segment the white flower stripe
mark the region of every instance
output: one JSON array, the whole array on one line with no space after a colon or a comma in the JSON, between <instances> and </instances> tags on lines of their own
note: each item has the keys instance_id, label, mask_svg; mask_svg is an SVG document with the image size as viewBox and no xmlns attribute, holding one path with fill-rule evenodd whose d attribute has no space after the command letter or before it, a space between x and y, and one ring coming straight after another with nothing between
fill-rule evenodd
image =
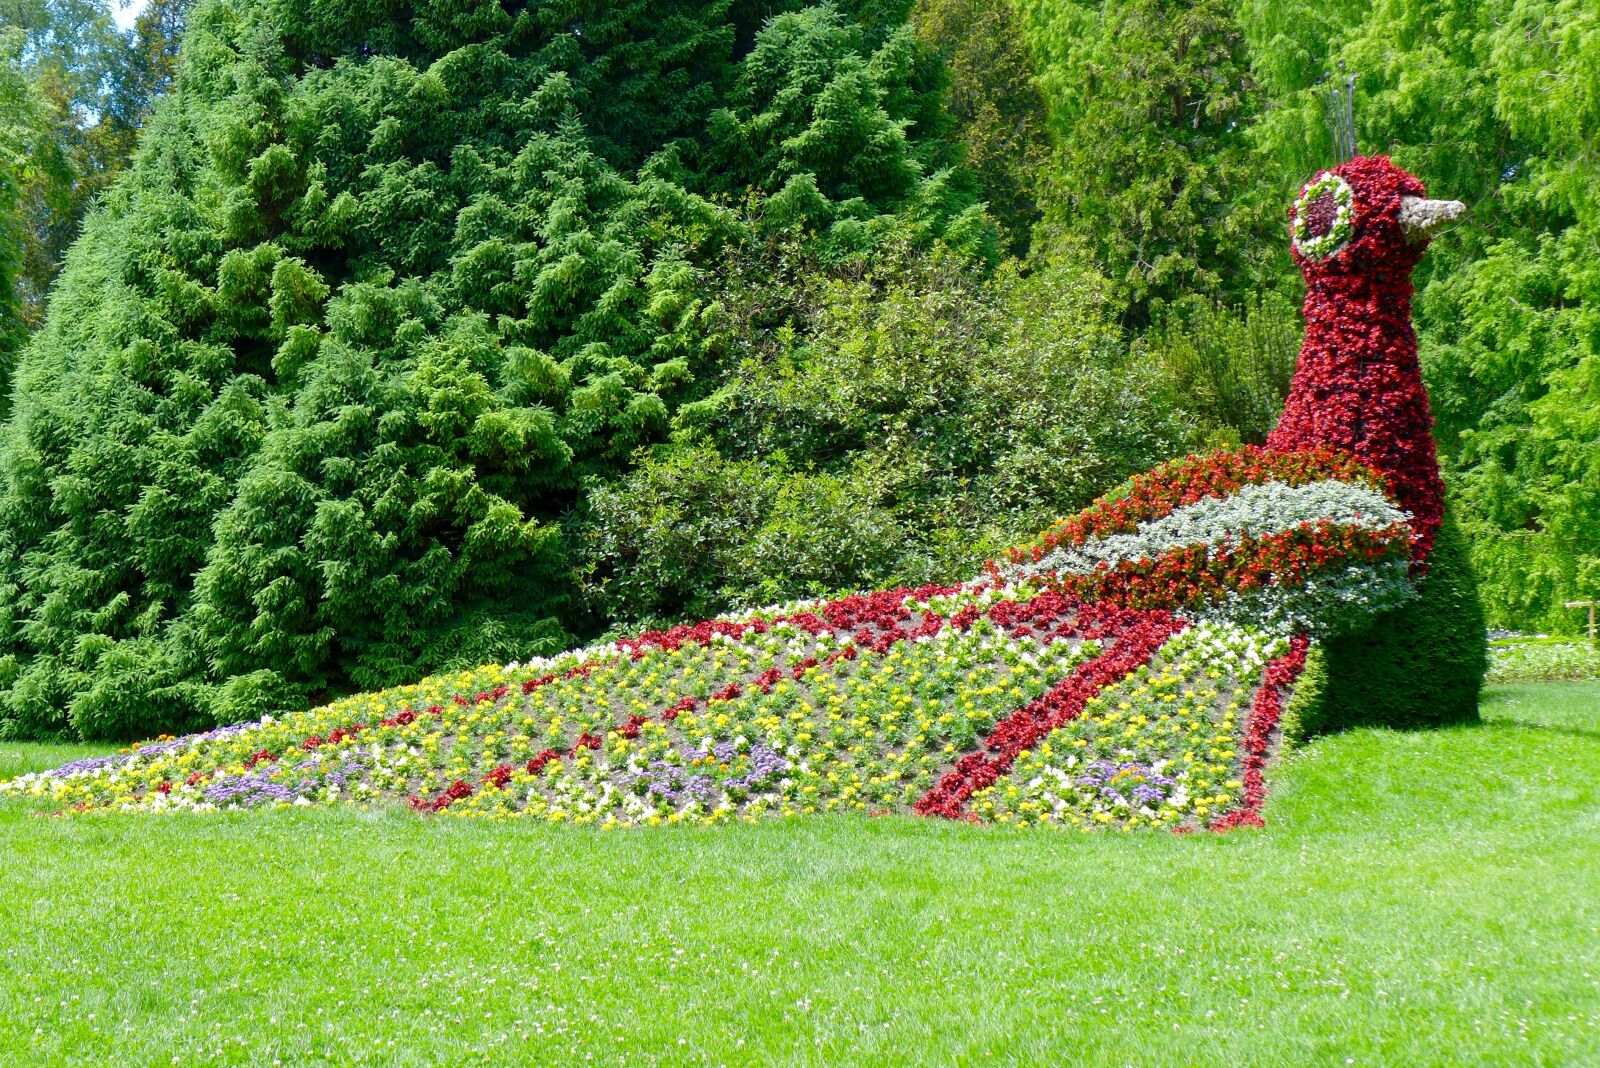
<instances>
[{"instance_id":1,"label":"white flower stripe","mask_svg":"<svg viewBox=\"0 0 1600 1068\"><path fill-rule=\"evenodd\" d=\"M1350 632L1367 624L1374 615L1397 607L1415 596L1416 590L1409 577L1409 560L1404 559L1349 566L1342 571L1291 585L1274 585L1244 593L1232 593L1187 616L1221 624L1257 626L1275 633L1306 633L1319 638Z\"/></svg>"},{"instance_id":2,"label":"white flower stripe","mask_svg":"<svg viewBox=\"0 0 1600 1068\"><path fill-rule=\"evenodd\" d=\"M1321 520L1375 530L1390 527L1407 519L1406 514L1371 487L1333 479L1296 486L1276 481L1244 486L1228 497L1206 498L1178 508L1163 517L1141 523L1136 531L1093 539L1074 546L1061 546L1036 562L1016 566L1015 575L1024 576L1054 572L1061 574L1090 574L1103 565L1112 566L1121 561L1152 558L1171 550L1199 544L1216 545L1246 536L1259 537Z\"/></svg>"}]
</instances>

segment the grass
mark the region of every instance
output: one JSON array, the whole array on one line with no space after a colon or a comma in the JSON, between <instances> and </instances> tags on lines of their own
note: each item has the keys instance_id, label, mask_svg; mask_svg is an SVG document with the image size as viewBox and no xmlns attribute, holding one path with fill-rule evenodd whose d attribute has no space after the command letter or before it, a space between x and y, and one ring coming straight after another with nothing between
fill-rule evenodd
<instances>
[{"instance_id":1,"label":"grass","mask_svg":"<svg viewBox=\"0 0 1600 1068\"><path fill-rule=\"evenodd\" d=\"M1224 836L1082 835L912 821L824 818L748 827L603 831L419 819L402 813L341 811L44 820L17 802L0 807L0 1064L574 1064L1284 1064L1600 1064L1600 682L1503 686L1486 696L1484 726L1428 733L1355 732L1314 742L1278 768L1265 831ZM0 774L53 765L86 749L0 745Z\"/></svg>"}]
</instances>

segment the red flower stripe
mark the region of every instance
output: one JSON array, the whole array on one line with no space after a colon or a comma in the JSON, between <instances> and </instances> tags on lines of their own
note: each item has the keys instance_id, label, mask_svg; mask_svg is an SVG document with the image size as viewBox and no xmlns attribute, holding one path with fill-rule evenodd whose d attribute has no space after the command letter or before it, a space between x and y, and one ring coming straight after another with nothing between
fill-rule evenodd
<instances>
[{"instance_id":1,"label":"red flower stripe","mask_svg":"<svg viewBox=\"0 0 1600 1068\"><path fill-rule=\"evenodd\" d=\"M1087 700L1147 662L1167 640L1187 625L1167 612L1122 613L1117 621L1122 623L1111 649L1080 665L1064 681L1001 720L987 737L981 749L963 756L912 808L920 815L958 818L971 795L992 784L1009 771L1017 755L1080 714ZM1094 617L1089 629L1103 633L1114 625L1111 615L1091 613Z\"/></svg>"},{"instance_id":2,"label":"red flower stripe","mask_svg":"<svg viewBox=\"0 0 1600 1068\"><path fill-rule=\"evenodd\" d=\"M1264 825L1260 813L1266 794L1264 771L1273 734L1277 728L1285 706L1285 692L1299 676L1305 665L1310 640L1302 635L1291 639L1289 651L1269 663L1264 670L1261 684L1254 695L1243 741L1244 755L1243 804L1240 809L1225 815L1211 824L1210 829L1219 833L1242 826L1259 827Z\"/></svg>"},{"instance_id":3,"label":"red flower stripe","mask_svg":"<svg viewBox=\"0 0 1600 1068\"><path fill-rule=\"evenodd\" d=\"M1102 497L1083 511L1045 532L1034 544L1008 550L1007 556L1011 563L1036 562L1059 546L1081 544L1091 539L1135 530L1140 523L1164 517L1179 507L1204 499L1226 497L1245 486L1273 481L1295 486L1330 479L1368 484L1383 491L1383 478L1349 455L1323 445L1279 452L1251 445L1240 449L1182 458L1158 466L1130 481L1125 493L1113 499Z\"/></svg>"},{"instance_id":4,"label":"red flower stripe","mask_svg":"<svg viewBox=\"0 0 1600 1068\"><path fill-rule=\"evenodd\" d=\"M911 613L903 604L909 598L924 602L933 597L957 593L964 587L930 585L916 588L899 587L876 592L852 595L803 611L767 620L736 621L716 620L675 626L666 630L647 631L633 638L620 640L617 644L637 659L656 649L673 650L689 643L706 644L719 635L738 641L748 634L763 634L779 623L791 623L812 634L830 630L855 630L858 639L866 640L879 631L893 632L902 630L901 625L911 619ZM900 636L913 636L903 631Z\"/></svg>"},{"instance_id":5,"label":"red flower stripe","mask_svg":"<svg viewBox=\"0 0 1600 1068\"><path fill-rule=\"evenodd\" d=\"M1411 544L1411 530L1405 524L1374 530L1322 520L1257 537L1245 536L1225 545L1189 545L1138 561L1126 560L1084 575L1052 575L1050 583L1070 596L1088 601L1108 600L1132 608L1173 608L1200 605L1227 594L1303 582L1309 575L1358 563L1404 558Z\"/></svg>"}]
</instances>

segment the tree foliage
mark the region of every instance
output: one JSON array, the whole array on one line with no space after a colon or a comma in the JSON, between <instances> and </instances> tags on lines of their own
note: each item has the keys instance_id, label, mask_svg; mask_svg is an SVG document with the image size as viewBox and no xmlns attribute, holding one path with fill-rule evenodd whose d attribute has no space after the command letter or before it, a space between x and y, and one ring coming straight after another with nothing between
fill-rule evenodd
<instances>
[{"instance_id":1,"label":"tree foliage","mask_svg":"<svg viewBox=\"0 0 1600 1068\"><path fill-rule=\"evenodd\" d=\"M1124 288L1134 303L1200 296L1231 306L1249 305L1264 288L1299 298L1282 225L1289 191L1333 160L1318 80L1343 69L1357 74L1356 117L1360 149L1388 154L1427 183L1431 195L1463 199L1472 211L1453 231L1435 240L1417 273L1416 320L1448 486L1484 586L1485 609L1497 624L1570 629L1577 620L1558 606L1565 599L1592 597L1600 583L1599 437L1593 420L1600 304L1600 163L1593 132L1600 122L1600 14L1585 0L1318 0L1249 0L1243 3L1164 5L1152 0L1113 0L1105 4L1025 3L1025 34L1036 54L1059 145L1047 218Z\"/></svg>"},{"instance_id":2,"label":"tree foliage","mask_svg":"<svg viewBox=\"0 0 1600 1068\"><path fill-rule=\"evenodd\" d=\"M19 221L22 237L21 267L16 283L25 322L35 328L43 316L49 292L70 245L95 202L127 165L140 129L156 99L170 84L184 22L192 0L148 0L128 34L115 29L108 0L0 0L0 23L22 35L16 63L43 108L40 121L49 138L38 141L41 156L19 188Z\"/></svg>"},{"instance_id":3,"label":"tree foliage","mask_svg":"<svg viewBox=\"0 0 1600 1068\"><path fill-rule=\"evenodd\" d=\"M1048 172L1050 153L1047 107L1036 82L1033 58L1023 37L1020 14L1011 0L919 0L913 18L918 37L939 51L948 69L947 111L956 125L966 164L977 178L990 212L1006 235L1011 253L1021 256L1029 250L1033 227L1039 219L1040 182Z\"/></svg>"},{"instance_id":4,"label":"tree foliage","mask_svg":"<svg viewBox=\"0 0 1600 1068\"><path fill-rule=\"evenodd\" d=\"M1473 206L1469 220L1435 242L1419 271L1416 319L1451 497L1496 624L1570 627L1557 605L1600 584L1599 243L1600 18L1581 0L1247 0L972 3L968 0L674 0L520 5L493 0L201 0L157 0L123 38L98 0L0 0L9 34L0 79L0 352L14 363L15 403L0 434L0 734L122 736L235 719L460 663L524 657L617 626L844 588L952 577L1131 473L1197 444L1261 440L1278 409L1300 293L1283 230L1290 191L1331 160L1318 80L1342 62L1357 73L1359 140Z\"/></svg>"},{"instance_id":5,"label":"tree foliage","mask_svg":"<svg viewBox=\"0 0 1600 1068\"><path fill-rule=\"evenodd\" d=\"M1069 263L1041 263L1025 275L1012 264L990 274L971 258L898 244L881 249L868 270L822 268L809 248L786 243L733 261L721 283L720 332L727 341L722 389L676 413L673 441L652 451L636 473L592 497L582 532L590 588L613 620L638 624L850 588L949 580L973 574L988 557L1091 499L1107 486L1180 451L1191 441L1188 421L1162 407L1150 365L1129 360L1103 280Z\"/></svg>"},{"instance_id":6,"label":"tree foliage","mask_svg":"<svg viewBox=\"0 0 1600 1068\"><path fill-rule=\"evenodd\" d=\"M1242 29L1225 0L1125 0L1055 3L1027 0L1024 5L1041 58L1041 81L1049 94L1058 149L1046 199L1046 218L1058 235L1084 250L1108 274L1129 306L1129 321L1136 326L1148 321L1153 304L1185 294L1237 291L1267 265L1288 263L1285 253L1264 242L1282 208L1266 213L1246 195L1256 176L1247 139L1248 126L1261 106Z\"/></svg>"},{"instance_id":7,"label":"tree foliage","mask_svg":"<svg viewBox=\"0 0 1600 1068\"><path fill-rule=\"evenodd\" d=\"M574 579L561 524L590 481L618 475L641 446L664 439L679 408L715 388L716 344L698 281L726 248L786 229L809 230L830 263L858 257L890 231L946 240L981 256L994 231L926 128L938 105L937 67L904 29L874 27L826 4L775 14L715 2L508 8L496 2L419 4L399 20L383 5L315 0L208 0L192 14L174 94L156 111L129 174L114 186L70 256L45 326L22 358L16 409L1 439L0 723L11 733L112 737L195 724L310 697L398 682L443 665L548 652L570 641Z\"/></svg>"},{"instance_id":8,"label":"tree foliage","mask_svg":"<svg viewBox=\"0 0 1600 1068\"><path fill-rule=\"evenodd\" d=\"M28 233L23 211L26 192L40 174L60 170L61 162L47 134L48 124L45 104L27 75L21 60L27 41L20 29L0 27L0 393L9 394L9 382L13 361L27 335L21 284L27 261Z\"/></svg>"}]
</instances>

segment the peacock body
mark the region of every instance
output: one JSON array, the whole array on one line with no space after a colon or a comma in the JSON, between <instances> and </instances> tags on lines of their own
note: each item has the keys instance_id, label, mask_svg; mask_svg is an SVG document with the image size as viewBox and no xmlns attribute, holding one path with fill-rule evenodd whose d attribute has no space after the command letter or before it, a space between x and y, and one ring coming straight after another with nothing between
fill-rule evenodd
<instances>
[{"instance_id":1,"label":"peacock body","mask_svg":"<svg viewBox=\"0 0 1600 1068\"><path fill-rule=\"evenodd\" d=\"M0 786L0 790L46 798L63 810L205 811L254 806L403 802L417 811L608 825L705 822L850 810L1063 825L1221 829L1259 821L1269 757L1318 689L1302 682L1321 645L1368 632L1417 596L1442 519L1443 497L1410 316L1411 274L1434 227L1460 213L1459 203L1424 200L1421 183L1384 158L1354 158L1307 183L1290 217L1296 257L1307 279L1306 338L1283 417L1266 446L1178 459L1137 477L960 585L882 591L788 605L646 634L529 663L485 667L67 765Z\"/></svg>"}]
</instances>

